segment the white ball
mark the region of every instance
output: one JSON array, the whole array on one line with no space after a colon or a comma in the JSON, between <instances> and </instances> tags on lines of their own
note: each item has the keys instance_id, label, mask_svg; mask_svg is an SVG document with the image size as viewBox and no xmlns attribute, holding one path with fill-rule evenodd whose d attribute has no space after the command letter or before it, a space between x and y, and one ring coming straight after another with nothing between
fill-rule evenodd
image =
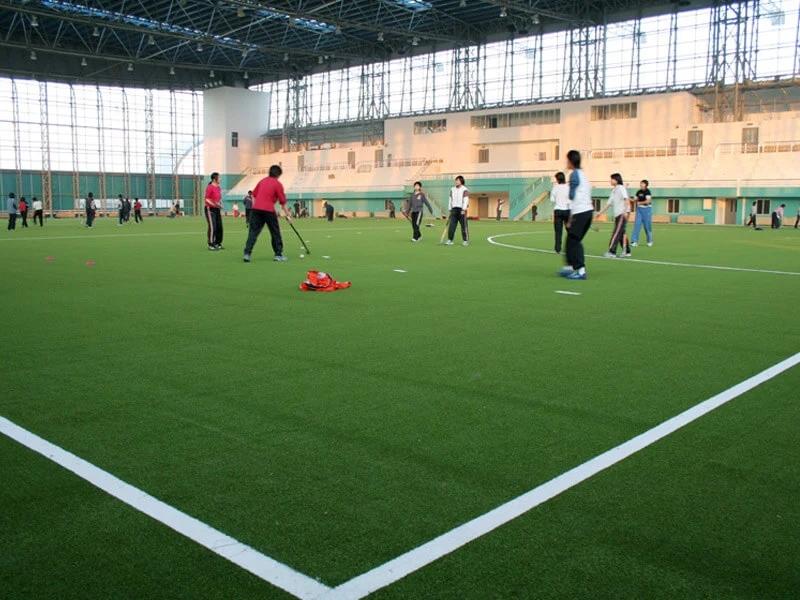
<instances>
[{"instance_id":1,"label":"white ball","mask_svg":"<svg viewBox=\"0 0 800 600\"><path fill-rule=\"evenodd\" d=\"M305 258L305 254L300 254L300 256L298 257L302 258L300 259Z\"/></svg>"}]
</instances>

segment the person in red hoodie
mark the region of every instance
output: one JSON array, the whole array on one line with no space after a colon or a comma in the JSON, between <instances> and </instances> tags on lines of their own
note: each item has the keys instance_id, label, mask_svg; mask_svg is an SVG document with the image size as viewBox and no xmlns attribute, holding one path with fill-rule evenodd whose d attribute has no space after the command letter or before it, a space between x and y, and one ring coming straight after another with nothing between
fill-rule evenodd
<instances>
[{"instance_id":1,"label":"person in red hoodie","mask_svg":"<svg viewBox=\"0 0 800 600\"><path fill-rule=\"evenodd\" d=\"M268 176L259 181L253 191L253 205L250 216L248 237L244 251L243 262L251 262L251 254L257 240L265 224L270 231L272 246L275 255L273 261L282 262L288 260L283 254L283 244L276 207L276 202L280 203L284 215L287 221L291 221L290 213L287 207L287 202L283 186L278 180L282 173L282 168L276 164L270 167Z\"/></svg>"},{"instance_id":2,"label":"person in red hoodie","mask_svg":"<svg viewBox=\"0 0 800 600\"><path fill-rule=\"evenodd\" d=\"M25 197L22 197L20 201L19 208L20 214L22 221L22 227L27 229L28 225L27 221L28 209L28 205Z\"/></svg>"},{"instance_id":3,"label":"person in red hoodie","mask_svg":"<svg viewBox=\"0 0 800 600\"><path fill-rule=\"evenodd\" d=\"M135 200L134 206L135 222L138 223L142 223L143 221L141 210L143 206L137 197Z\"/></svg>"}]
</instances>

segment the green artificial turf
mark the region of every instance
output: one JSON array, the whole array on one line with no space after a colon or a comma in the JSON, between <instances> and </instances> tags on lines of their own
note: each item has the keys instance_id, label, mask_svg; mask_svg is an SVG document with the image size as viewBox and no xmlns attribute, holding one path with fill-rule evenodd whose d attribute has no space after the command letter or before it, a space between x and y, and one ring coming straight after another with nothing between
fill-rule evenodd
<instances>
[{"instance_id":1,"label":"green artificial turf","mask_svg":"<svg viewBox=\"0 0 800 600\"><path fill-rule=\"evenodd\" d=\"M117 227L114 220L99 219L91 232L72 220L56 220L41 228L0 233L3 372L1 415L176 507L327 585L338 585L530 489L798 352L797 300L800 275L718 270L588 258L588 281L567 281L553 275L562 262L554 255L489 245L487 239L545 251L553 245L550 224L471 222L471 246L436 247L442 223L413 245L406 220L296 221L313 254L302 260L298 238L284 225L288 263L273 263L266 231L247 265L240 260L246 234L243 221L226 220L225 251L205 250L203 221L186 217ZM800 368L796 368L457 552L375 594L376 598L784 598L797 589L800 479L796 431ZM286 594L255 578L4 437L0 442L0 587L7 597L287 598ZM741 227L655 226L656 246L635 248L633 259L800 272L800 233L792 229L757 232ZM301 293L298 288L308 269L327 270L353 287L336 293ZM610 233L608 225L586 237L587 253L602 255Z\"/></svg>"}]
</instances>

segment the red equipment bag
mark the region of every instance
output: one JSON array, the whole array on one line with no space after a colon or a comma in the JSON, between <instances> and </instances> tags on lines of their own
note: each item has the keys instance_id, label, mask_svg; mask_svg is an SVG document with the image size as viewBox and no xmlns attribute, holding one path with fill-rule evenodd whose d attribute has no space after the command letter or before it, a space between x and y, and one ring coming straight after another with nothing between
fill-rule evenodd
<instances>
[{"instance_id":1,"label":"red equipment bag","mask_svg":"<svg viewBox=\"0 0 800 600\"><path fill-rule=\"evenodd\" d=\"M331 277L329 273L313 270L307 272L307 280L300 284L301 291L318 291L325 292L334 291L351 287L351 282L338 282Z\"/></svg>"}]
</instances>

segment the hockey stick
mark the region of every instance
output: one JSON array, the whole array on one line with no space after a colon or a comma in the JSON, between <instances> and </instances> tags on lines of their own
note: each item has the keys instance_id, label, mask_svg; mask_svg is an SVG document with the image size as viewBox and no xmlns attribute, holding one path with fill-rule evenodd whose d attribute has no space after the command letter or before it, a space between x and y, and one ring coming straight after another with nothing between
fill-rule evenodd
<instances>
[{"instance_id":1,"label":"hockey stick","mask_svg":"<svg viewBox=\"0 0 800 600\"><path fill-rule=\"evenodd\" d=\"M305 249L307 254L311 255L311 252L302 237L294 226L292 222L292 221L287 219L288 222L290 226L291 227Z\"/></svg>"},{"instance_id":2,"label":"hockey stick","mask_svg":"<svg viewBox=\"0 0 800 600\"><path fill-rule=\"evenodd\" d=\"M445 227L442 233L439 241L436 245L443 245L447 233L449 229L450 221L452 215L448 215L448 218L446 222Z\"/></svg>"}]
</instances>

